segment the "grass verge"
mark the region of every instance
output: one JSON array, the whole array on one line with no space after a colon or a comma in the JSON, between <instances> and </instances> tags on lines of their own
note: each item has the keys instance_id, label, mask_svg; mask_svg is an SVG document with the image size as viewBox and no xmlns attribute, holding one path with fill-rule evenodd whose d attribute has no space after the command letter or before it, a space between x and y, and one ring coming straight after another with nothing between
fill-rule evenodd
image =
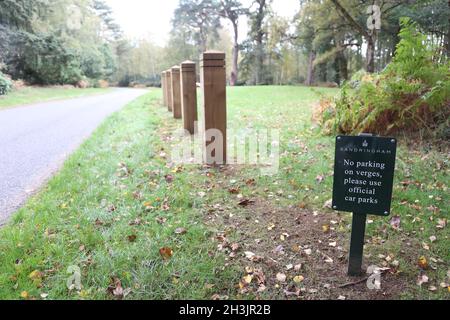
<instances>
[{"instance_id":1,"label":"grass verge","mask_svg":"<svg viewBox=\"0 0 450 320\"><path fill-rule=\"evenodd\" d=\"M368 290L364 281L358 282L345 276L349 232L350 214L333 213L325 204L331 196L334 138L322 136L311 122L312 106L319 98L318 94L335 94L337 90L296 87L244 87L228 89L229 127L242 128L250 126L276 128L281 132L280 172L273 176L261 176L258 168L233 166L217 169L196 165L176 166L168 160L172 145L171 132L180 126L159 103L159 90L138 99L113 116L68 160L63 169L42 192L15 215L10 225L0 231L0 298L93 299L117 298L142 299L223 299L227 298L312 299L385 299L389 298L444 299L449 298L448 188L448 149L424 144L407 145L408 140L401 139L396 176L392 219L370 217L368 224L365 265L374 264L390 269L382 277L382 291ZM82 290L68 289L66 284L70 265L80 268ZM416 280L424 276L429 280L418 287ZM242 205L242 199L249 199L248 205Z\"/></svg>"},{"instance_id":2,"label":"grass verge","mask_svg":"<svg viewBox=\"0 0 450 320\"><path fill-rule=\"evenodd\" d=\"M17 90L14 90L6 96L0 96L0 109L5 108L29 104L54 100L67 99L96 94L105 93L112 89L91 88L83 89L74 88L66 89L68 88L25 87Z\"/></svg>"}]
</instances>

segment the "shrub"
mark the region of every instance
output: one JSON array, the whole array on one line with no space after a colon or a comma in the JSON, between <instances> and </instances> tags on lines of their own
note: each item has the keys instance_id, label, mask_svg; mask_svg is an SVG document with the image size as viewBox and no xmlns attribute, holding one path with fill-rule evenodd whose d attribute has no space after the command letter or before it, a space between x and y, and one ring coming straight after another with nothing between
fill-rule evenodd
<instances>
[{"instance_id":1,"label":"shrub","mask_svg":"<svg viewBox=\"0 0 450 320\"><path fill-rule=\"evenodd\" d=\"M7 76L0 72L0 95L5 95L12 90L12 81Z\"/></svg>"},{"instance_id":2,"label":"shrub","mask_svg":"<svg viewBox=\"0 0 450 320\"><path fill-rule=\"evenodd\" d=\"M424 129L430 134L446 135L448 130L450 114L450 62L438 64L433 61L434 49L425 36L418 31L416 25L404 17L401 21L402 28L397 52L391 64L381 74L367 74L359 71L343 88L338 97L327 103L323 101L315 116L326 134L334 133L357 134L364 132L378 134L391 134L401 131L415 131Z\"/></svg>"},{"instance_id":3,"label":"shrub","mask_svg":"<svg viewBox=\"0 0 450 320\"><path fill-rule=\"evenodd\" d=\"M25 73L30 82L48 85L69 84L75 84L82 79L82 74L80 68L80 63L75 52L70 51L59 37L51 35L45 35L43 36L34 36L29 38L25 47Z\"/></svg>"}]
</instances>

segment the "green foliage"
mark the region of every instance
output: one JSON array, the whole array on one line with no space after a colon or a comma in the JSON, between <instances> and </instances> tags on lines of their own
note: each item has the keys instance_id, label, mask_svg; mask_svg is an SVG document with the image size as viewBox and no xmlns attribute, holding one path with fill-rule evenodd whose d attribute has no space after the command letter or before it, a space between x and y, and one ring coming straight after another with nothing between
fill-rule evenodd
<instances>
[{"instance_id":1,"label":"green foliage","mask_svg":"<svg viewBox=\"0 0 450 320\"><path fill-rule=\"evenodd\" d=\"M25 46L25 52L26 58L24 62L25 64L24 68L26 73L33 82L44 84L74 84L83 78L80 68L80 63L75 53L68 50L62 41L54 36L38 36L30 39Z\"/></svg>"},{"instance_id":2,"label":"green foliage","mask_svg":"<svg viewBox=\"0 0 450 320\"><path fill-rule=\"evenodd\" d=\"M401 19L402 30L399 35L400 41L397 47L397 54L390 65L380 75L372 75L361 73L357 73L352 80L343 88L339 97L320 110L320 121L326 133L334 133L357 134L363 132L381 134L390 134L400 131L410 131L425 130L429 134L433 133L437 135L444 136L448 134L445 129L449 127L450 105L450 63L435 63L433 59L435 51L433 46L427 41L427 37L419 32L416 24L407 19Z\"/></svg>"},{"instance_id":3,"label":"green foliage","mask_svg":"<svg viewBox=\"0 0 450 320\"><path fill-rule=\"evenodd\" d=\"M2 73L0 71L0 97L1 95L5 95L9 92L10 92L12 88L12 84L11 80Z\"/></svg>"},{"instance_id":4,"label":"green foliage","mask_svg":"<svg viewBox=\"0 0 450 320\"><path fill-rule=\"evenodd\" d=\"M118 52L115 51L115 44L121 37L121 30L114 21L111 8L102 0L89 1L81 0L60 0L56 1L40 0L22 0L18 1L4 0L0 8L0 61L6 64L5 70L14 79L23 79L34 84L73 84L85 77L92 79L111 79L117 70Z\"/></svg>"}]
</instances>

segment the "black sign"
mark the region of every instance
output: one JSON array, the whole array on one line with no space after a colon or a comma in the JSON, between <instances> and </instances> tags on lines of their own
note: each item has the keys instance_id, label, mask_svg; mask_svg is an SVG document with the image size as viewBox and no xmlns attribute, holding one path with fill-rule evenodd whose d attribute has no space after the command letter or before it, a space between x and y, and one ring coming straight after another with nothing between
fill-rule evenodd
<instances>
[{"instance_id":1,"label":"black sign","mask_svg":"<svg viewBox=\"0 0 450 320\"><path fill-rule=\"evenodd\" d=\"M393 138L385 138L369 136L337 136L336 141L333 200L333 210L387 216L391 215L390 214L396 154L397 140Z\"/></svg>"}]
</instances>

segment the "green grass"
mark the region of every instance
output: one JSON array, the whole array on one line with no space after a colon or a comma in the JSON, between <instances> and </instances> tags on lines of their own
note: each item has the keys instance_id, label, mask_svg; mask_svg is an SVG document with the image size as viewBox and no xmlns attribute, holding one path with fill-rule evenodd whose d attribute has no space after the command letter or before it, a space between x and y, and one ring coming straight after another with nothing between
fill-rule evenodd
<instances>
[{"instance_id":1,"label":"green grass","mask_svg":"<svg viewBox=\"0 0 450 320\"><path fill-rule=\"evenodd\" d=\"M174 166L167 159L172 143L165 138L180 125L160 104L160 91L156 90L132 103L109 118L79 150L68 160L60 173L50 181L47 187L14 216L11 223L0 231L0 299L18 299L25 290L30 298L39 298L43 292L50 299L97 299L114 298L107 291L112 276L119 278L124 289L131 289L127 299L210 299L213 294L235 298L253 298L237 294L236 286L242 276L242 267L229 261L223 253L217 250L216 234L229 228L218 220L206 225L205 220L214 218L213 207L221 207L220 215L250 215L236 204L236 196L229 193L225 186L231 180L257 179L256 187L240 186L244 197L265 199L272 202L273 207L284 208L301 205L310 210L323 210L323 203L331 198L334 137L323 136L311 121L312 105L318 101L320 94L332 95L338 92L334 89L311 89L303 87L239 87L228 89L228 119L230 128L257 127L278 128L281 133L280 173L270 177L260 176L258 168L243 167L230 174L196 165ZM448 299L448 290L438 286L446 280L449 263L448 227L436 228L439 219L448 219L448 153L436 147L418 144L409 148L401 138L396 175L392 214L401 216L401 230L393 230L388 219L369 217L374 221L369 225L367 236L371 243L380 243L365 247L376 264L378 254L392 254L400 263L399 271L407 278L408 284L400 298L433 299ZM82 272L83 291L67 290L68 266L79 266ZM424 255L434 269L425 271L431 281L420 289L415 283L420 271L416 261ZM160 256L159 248L172 247L174 256L166 261ZM236 232L229 237L238 242L246 236ZM176 228L186 228L187 234L175 234ZM427 289L432 284L439 289L434 293ZM320 175L325 178L320 184L315 179ZM436 236L437 241L430 243L429 236ZM174 177L172 182L165 180L167 175ZM350 215L344 214L344 219L349 223ZM137 236L133 243L128 236ZM267 196L279 193L274 199Z\"/></svg>"},{"instance_id":2,"label":"green grass","mask_svg":"<svg viewBox=\"0 0 450 320\"><path fill-rule=\"evenodd\" d=\"M66 89L68 88L25 87L18 90L14 90L6 96L0 96L0 109L10 107L54 100L75 98L95 94L106 93L112 89L90 88L84 89L74 88Z\"/></svg>"}]
</instances>

